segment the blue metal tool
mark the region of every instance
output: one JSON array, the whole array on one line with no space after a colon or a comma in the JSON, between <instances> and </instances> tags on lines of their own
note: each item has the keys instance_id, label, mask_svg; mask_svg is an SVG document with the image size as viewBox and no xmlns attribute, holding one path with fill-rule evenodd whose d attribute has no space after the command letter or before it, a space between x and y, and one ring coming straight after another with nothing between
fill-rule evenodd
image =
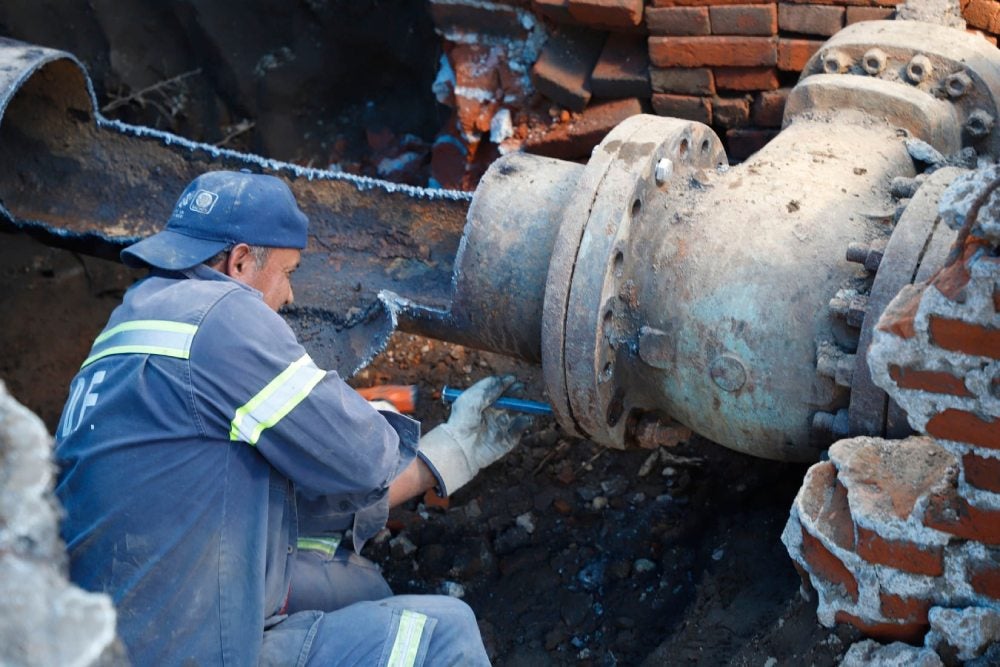
<instances>
[{"instance_id":1,"label":"blue metal tool","mask_svg":"<svg viewBox=\"0 0 1000 667\"><path fill-rule=\"evenodd\" d=\"M547 404L535 401L502 396L494 402L493 406L499 408L535 415L553 415L551 407ZM441 394L442 400L448 403L454 402L464 391L463 389L453 388L446 385L443 388Z\"/></svg>"}]
</instances>

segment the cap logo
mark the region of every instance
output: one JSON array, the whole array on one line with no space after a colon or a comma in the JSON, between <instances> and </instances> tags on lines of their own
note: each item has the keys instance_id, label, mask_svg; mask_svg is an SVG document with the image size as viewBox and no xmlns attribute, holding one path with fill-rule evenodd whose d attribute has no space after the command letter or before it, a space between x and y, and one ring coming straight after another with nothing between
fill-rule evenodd
<instances>
[{"instance_id":1,"label":"cap logo","mask_svg":"<svg viewBox=\"0 0 1000 667\"><path fill-rule=\"evenodd\" d=\"M195 194L191 202L189 207L192 211L203 214L209 214L218 200L219 194L205 190L198 190Z\"/></svg>"}]
</instances>

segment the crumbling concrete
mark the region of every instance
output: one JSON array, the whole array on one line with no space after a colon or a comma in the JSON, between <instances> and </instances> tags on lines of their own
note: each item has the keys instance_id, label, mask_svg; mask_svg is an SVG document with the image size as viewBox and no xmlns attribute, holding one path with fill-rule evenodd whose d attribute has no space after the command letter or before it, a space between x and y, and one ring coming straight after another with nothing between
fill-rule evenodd
<instances>
[{"instance_id":1,"label":"crumbling concrete","mask_svg":"<svg viewBox=\"0 0 1000 667\"><path fill-rule=\"evenodd\" d=\"M58 534L60 509L52 494L54 471L50 458L52 441L40 419L8 394L4 385L0 382L0 600L0 665L74 666L126 664L123 650L115 638L115 611L108 596L84 592L68 582L65 550Z\"/></svg>"}]
</instances>

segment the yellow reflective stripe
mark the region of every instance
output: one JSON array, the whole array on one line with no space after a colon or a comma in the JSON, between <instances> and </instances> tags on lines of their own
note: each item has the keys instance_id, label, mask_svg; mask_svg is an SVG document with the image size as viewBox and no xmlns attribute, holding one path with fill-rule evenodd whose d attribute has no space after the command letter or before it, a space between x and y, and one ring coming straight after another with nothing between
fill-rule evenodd
<instances>
[{"instance_id":1,"label":"yellow reflective stripe","mask_svg":"<svg viewBox=\"0 0 1000 667\"><path fill-rule=\"evenodd\" d=\"M243 441L255 446L263 431L274 426L306 397L323 378L326 373L315 365L307 354L291 364L245 404L238 408L231 423L230 441Z\"/></svg>"},{"instance_id":2,"label":"yellow reflective stripe","mask_svg":"<svg viewBox=\"0 0 1000 667\"><path fill-rule=\"evenodd\" d=\"M403 610L390 656L386 667L414 667L424 626L427 620L426 615L408 610Z\"/></svg>"},{"instance_id":3,"label":"yellow reflective stripe","mask_svg":"<svg viewBox=\"0 0 1000 667\"><path fill-rule=\"evenodd\" d=\"M137 345L128 345L108 348L97 354L88 357L81 366L82 368L104 357L117 354L150 354L184 359L188 359L190 355L188 350L183 350L153 346Z\"/></svg>"},{"instance_id":4,"label":"yellow reflective stripe","mask_svg":"<svg viewBox=\"0 0 1000 667\"><path fill-rule=\"evenodd\" d=\"M297 547L301 550L308 550L321 552L328 556L333 556L342 540L338 537L299 537L297 541Z\"/></svg>"},{"instance_id":5,"label":"yellow reflective stripe","mask_svg":"<svg viewBox=\"0 0 1000 667\"><path fill-rule=\"evenodd\" d=\"M94 344L99 343L120 332L140 329L171 332L176 333L185 333L193 336L197 329L196 325L171 321L157 320L134 320L117 325L99 335L95 340Z\"/></svg>"}]
</instances>

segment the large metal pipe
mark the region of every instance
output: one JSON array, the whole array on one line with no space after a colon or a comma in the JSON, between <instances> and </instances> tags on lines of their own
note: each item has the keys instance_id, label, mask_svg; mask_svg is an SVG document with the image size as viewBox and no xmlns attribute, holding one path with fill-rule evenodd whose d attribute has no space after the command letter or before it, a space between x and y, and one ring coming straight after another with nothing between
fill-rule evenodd
<instances>
[{"instance_id":1,"label":"large metal pipe","mask_svg":"<svg viewBox=\"0 0 1000 667\"><path fill-rule=\"evenodd\" d=\"M617 448L637 439L637 424L673 418L729 447L768 458L808 460L841 432L880 432L900 420L868 377L864 356L867 336L892 288L923 275L948 241L940 226L927 222L946 176L930 178L893 230L898 204L890 183L915 175L916 138L945 154L971 150L995 158L1000 152L1000 134L994 127L1000 95L1000 57L991 44L960 31L927 24L875 22L852 25L830 40L811 60L788 101L784 129L770 144L744 164L729 168L719 139L707 126L687 121L638 115L611 131L585 166L526 155L507 156L494 164L475 193L462 236L456 223L467 210L464 195L405 188L267 161L104 120L95 109L85 75L70 55L0 41L0 219L100 255L163 224L173 194L198 170L247 166L286 177L314 224L292 320L308 348L351 351L334 365L349 372L379 350L395 327L542 362L547 393L563 428ZM868 262L868 246L884 248L885 270L863 270L845 257Z\"/></svg>"}]
</instances>

